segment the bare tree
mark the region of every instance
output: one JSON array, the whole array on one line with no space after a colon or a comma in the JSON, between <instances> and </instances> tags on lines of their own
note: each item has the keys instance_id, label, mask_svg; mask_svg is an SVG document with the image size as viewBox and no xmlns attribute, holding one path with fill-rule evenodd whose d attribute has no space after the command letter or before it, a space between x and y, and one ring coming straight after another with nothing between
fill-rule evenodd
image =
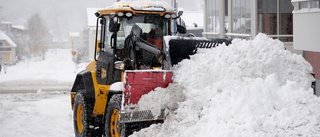
<instances>
[{"instance_id":1,"label":"bare tree","mask_svg":"<svg viewBox=\"0 0 320 137\"><path fill-rule=\"evenodd\" d=\"M3 12L2 14L3 10L3 8L0 4L0 23L2 22L3 14L2 16Z\"/></svg>"},{"instance_id":2,"label":"bare tree","mask_svg":"<svg viewBox=\"0 0 320 137\"><path fill-rule=\"evenodd\" d=\"M45 53L46 49L46 45L49 35L48 29L45 24L43 20L39 14L38 13L34 13L28 20L27 22L29 41L28 43L30 51L32 54L36 54L41 55Z\"/></svg>"},{"instance_id":3,"label":"bare tree","mask_svg":"<svg viewBox=\"0 0 320 137\"><path fill-rule=\"evenodd\" d=\"M0 4L0 20L1 22L2 12L2 6Z\"/></svg>"}]
</instances>

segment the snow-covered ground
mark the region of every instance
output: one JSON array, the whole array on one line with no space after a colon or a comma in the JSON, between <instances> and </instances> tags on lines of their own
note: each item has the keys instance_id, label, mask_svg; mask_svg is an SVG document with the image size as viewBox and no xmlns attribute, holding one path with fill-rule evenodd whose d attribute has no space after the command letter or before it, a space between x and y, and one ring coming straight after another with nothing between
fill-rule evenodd
<instances>
[{"instance_id":1,"label":"snow-covered ground","mask_svg":"<svg viewBox=\"0 0 320 137\"><path fill-rule=\"evenodd\" d=\"M0 127L1 137L16 137L20 136L29 137L74 137L70 96L69 92L46 92L42 91L37 93L30 93L8 94L0 94Z\"/></svg>"},{"instance_id":2,"label":"snow-covered ground","mask_svg":"<svg viewBox=\"0 0 320 137\"><path fill-rule=\"evenodd\" d=\"M142 97L139 103L141 109L149 109L156 111L162 108L167 108L169 115L163 124L157 124L133 134L132 137L161 137L228 136L268 136L320 136L320 101L318 97L313 95L310 87L312 78L310 74L312 70L312 66L299 55L292 54L286 50L280 41L271 39L260 33L254 40L233 40L233 44L228 46L222 45L213 49L199 50L198 54L192 56L190 60L184 60L174 67L174 81L167 89L159 88ZM76 74L76 68L71 60L71 53L67 50L48 51L45 61L36 61L22 62L14 66L8 67L8 74L0 73L0 92L4 89L10 91L18 91L20 85L26 86L33 93L0 93L0 131L2 137L20 136L31 137L37 136L50 137L73 136L72 114L70 100L69 90L61 90L57 91L47 90L46 85L50 83L65 85L67 89L71 88Z\"/></svg>"},{"instance_id":3,"label":"snow-covered ground","mask_svg":"<svg viewBox=\"0 0 320 137\"><path fill-rule=\"evenodd\" d=\"M41 60L41 57L33 57L32 59L21 62L13 66L8 66L6 75L3 71L0 74L0 129L1 137L12 137L16 136L35 137L69 137L74 136L73 129L71 103L69 94L76 74L76 68L72 60L71 50L67 49L58 49L56 50L50 50L46 53L45 60Z\"/></svg>"}]
</instances>

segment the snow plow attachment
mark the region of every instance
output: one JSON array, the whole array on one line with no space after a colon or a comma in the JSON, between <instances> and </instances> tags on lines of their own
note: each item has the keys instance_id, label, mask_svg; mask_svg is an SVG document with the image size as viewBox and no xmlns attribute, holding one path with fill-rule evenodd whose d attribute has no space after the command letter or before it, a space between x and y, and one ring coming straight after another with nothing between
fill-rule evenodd
<instances>
[{"instance_id":1,"label":"snow plow attachment","mask_svg":"<svg viewBox=\"0 0 320 137\"><path fill-rule=\"evenodd\" d=\"M191 54L192 55L195 54L197 52L197 48L213 48L219 45L220 44L224 43L227 45L231 44L231 40L229 39L218 39L206 40L208 39L193 37L195 38L189 38L177 37L179 38L174 38L170 39L167 46L165 47L169 48L169 52L168 50L170 56L171 64L174 65L183 60L184 59L189 59Z\"/></svg>"},{"instance_id":2,"label":"snow plow attachment","mask_svg":"<svg viewBox=\"0 0 320 137\"><path fill-rule=\"evenodd\" d=\"M124 88L123 96L124 96L122 111L120 115L120 121L123 123L137 122L155 120L163 120L165 119L165 115L163 110L162 109L161 114L154 114L149 110L143 110L139 109L138 103L143 94L147 94L151 91L158 87L166 88L172 81L172 71L166 70L141 70L139 71L135 70L133 71L125 71L125 75Z\"/></svg>"},{"instance_id":3,"label":"snow plow attachment","mask_svg":"<svg viewBox=\"0 0 320 137\"><path fill-rule=\"evenodd\" d=\"M142 96L148 93L158 87L166 88L172 81L172 72L170 68L162 68L165 70L126 70L124 73L124 85L122 110L120 114L120 122L125 123L137 122L159 120L164 120L166 116L165 111L161 109L160 114L154 114L149 110L144 110L139 107L138 103ZM169 44L165 46L163 51L166 55L166 61L172 66L176 64L184 59L189 59L191 54L192 55L196 53L198 48L213 48L223 43L227 45L231 44L231 40L223 39L216 39L212 40L196 38L170 37Z\"/></svg>"}]
</instances>

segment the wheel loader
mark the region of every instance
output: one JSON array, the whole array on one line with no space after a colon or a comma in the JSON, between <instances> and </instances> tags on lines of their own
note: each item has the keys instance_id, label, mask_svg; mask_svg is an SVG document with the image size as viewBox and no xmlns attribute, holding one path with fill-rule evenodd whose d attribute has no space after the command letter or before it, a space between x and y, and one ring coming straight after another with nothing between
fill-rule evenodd
<instances>
[{"instance_id":1,"label":"wheel loader","mask_svg":"<svg viewBox=\"0 0 320 137\"><path fill-rule=\"evenodd\" d=\"M84 70L77 74L74 84L71 90L71 101L73 112L74 133L76 137L94 137L99 136L114 137L127 136L154 123L159 123L164 122L166 115L162 109L160 114L154 114L149 110L145 110L139 109L138 103L141 96L148 93L158 87L167 87L172 81L172 66L184 59L189 58L190 55L195 54L198 48L211 48L216 46L220 43L225 43L229 45L230 41L225 39L218 39L210 40L206 39L172 36L175 33L186 33L186 28L180 17L183 13L171 10L158 4L152 5L128 3L122 3L118 2L115 7L97 11L95 14L97 18L94 60ZM173 26L177 28L177 32L171 32ZM172 25L174 19L177 23Z\"/></svg>"}]
</instances>

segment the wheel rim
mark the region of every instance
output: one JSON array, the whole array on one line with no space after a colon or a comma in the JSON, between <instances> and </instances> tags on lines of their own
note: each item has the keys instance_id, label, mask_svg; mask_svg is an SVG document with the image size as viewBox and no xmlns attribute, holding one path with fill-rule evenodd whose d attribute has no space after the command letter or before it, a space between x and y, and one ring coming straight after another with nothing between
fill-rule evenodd
<instances>
[{"instance_id":1,"label":"wheel rim","mask_svg":"<svg viewBox=\"0 0 320 137\"><path fill-rule=\"evenodd\" d=\"M119 121L119 111L116 109L112 111L114 112L112 113L110 123L111 121L110 125L111 135L113 137L120 137L121 133L120 132L120 127L118 119Z\"/></svg>"},{"instance_id":2,"label":"wheel rim","mask_svg":"<svg viewBox=\"0 0 320 137\"><path fill-rule=\"evenodd\" d=\"M77 127L80 134L83 132L83 121L82 123L83 119L83 108L81 104L80 103L77 107L77 111L76 115L77 121Z\"/></svg>"}]
</instances>

